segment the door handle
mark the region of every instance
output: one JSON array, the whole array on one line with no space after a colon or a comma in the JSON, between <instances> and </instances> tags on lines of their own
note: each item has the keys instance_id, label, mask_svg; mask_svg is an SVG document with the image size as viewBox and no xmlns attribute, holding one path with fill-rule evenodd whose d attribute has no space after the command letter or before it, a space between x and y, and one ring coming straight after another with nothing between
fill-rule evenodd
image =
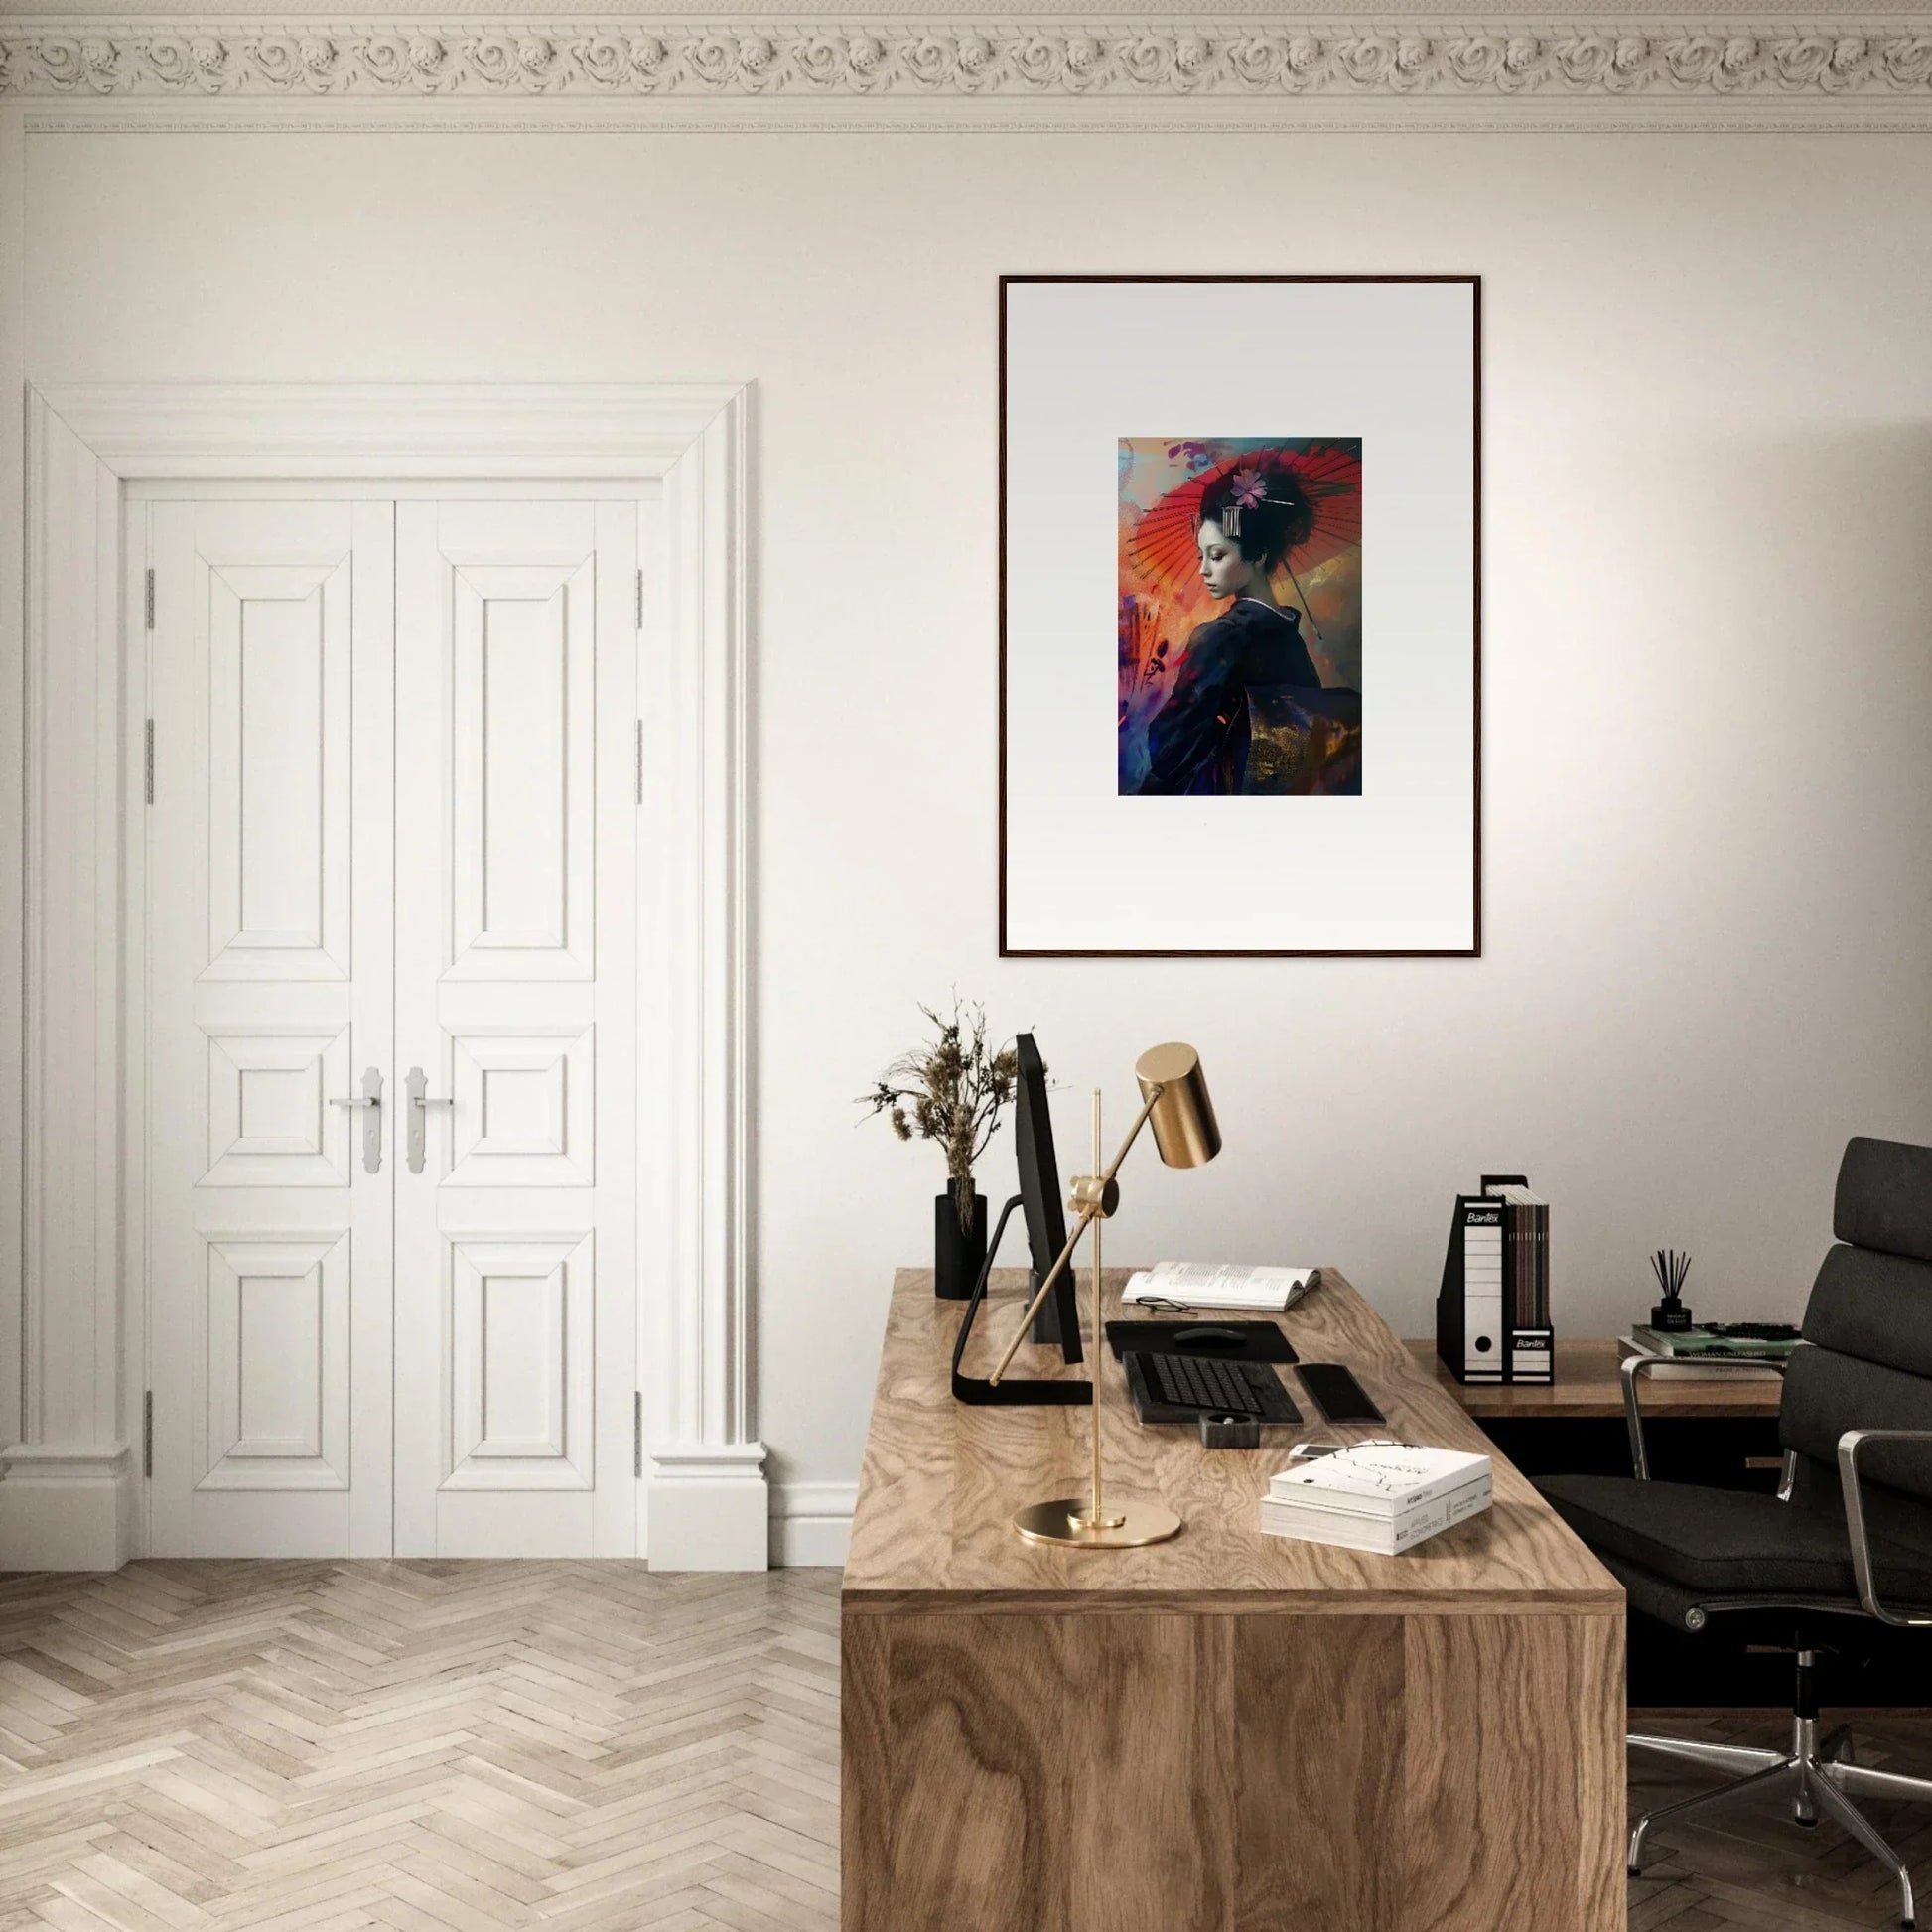
<instances>
[{"instance_id":1,"label":"door handle","mask_svg":"<svg viewBox=\"0 0 1932 1932\"><path fill-rule=\"evenodd\" d=\"M366 1110L362 1128L363 1166L370 1174L379 1173L382 1161L382 1076L378 1068L371 1066L366 1069L362 1080L363 1094L355 1097L333 1097L329 1103L333 1106Z\"/></svg>"},{"instance_id":2,"label":"door handle","mask_svg":"<svg viewBox=\"0 0 1932 1932\"><path fill-rule=\"evenodd\" d=\"M425 1167L427 1110L432 1107L454 1107L453 1097L432 1097L427 1094L428 1077L419 1065L410 1069L405 1081L409 1099L406 1135L407 1141L407 1163L411 1173L421 1173Z\"/></svg>"}]
</instances>

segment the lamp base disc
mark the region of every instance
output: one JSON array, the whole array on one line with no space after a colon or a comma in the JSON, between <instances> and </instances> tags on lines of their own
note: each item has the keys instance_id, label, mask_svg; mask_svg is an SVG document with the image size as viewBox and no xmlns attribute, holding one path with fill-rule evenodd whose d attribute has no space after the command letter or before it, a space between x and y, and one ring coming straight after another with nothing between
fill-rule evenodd
<instances>
[{"instance_id":1,"label":"lamp base disc","mask_svg":"<svg viewBox=\"0 0 1932 1932\"><path fill-rule=\"evenodd\" d=\"M1085 1496L1050 1500L1027 1506L1012 1517L1012 1527L1024 1540L1078 1548L1119 1549L1143 1547L1173 1538L1181 1528L1181 1518L1161 1504L1108 1498L1106 1506L1110 1515L1118 1514L1122 1520L1116 1524L1088 1525L1083 1520L1092 1498Z\"/></svg>"}]
</instances>

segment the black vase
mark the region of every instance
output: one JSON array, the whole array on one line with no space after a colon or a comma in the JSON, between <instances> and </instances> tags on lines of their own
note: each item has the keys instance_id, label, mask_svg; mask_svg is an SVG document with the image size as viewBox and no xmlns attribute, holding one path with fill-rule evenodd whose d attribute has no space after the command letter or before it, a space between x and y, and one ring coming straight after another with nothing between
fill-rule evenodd
<instances>
[{"instance_id":1,"label":"black vase","mask_svg":"<svg viewBox=\"0 0 1932 1932\"><path fill-rule=\"evenodd\" d=\"M941 1299L968 1300L986 1258L988 1235L988 1201L975 1187L971 1192L970 1228L963 1230L951 1185L935 1199L935 1251L934 1270L935 1296Z\"/></svg>"}]
</instances>

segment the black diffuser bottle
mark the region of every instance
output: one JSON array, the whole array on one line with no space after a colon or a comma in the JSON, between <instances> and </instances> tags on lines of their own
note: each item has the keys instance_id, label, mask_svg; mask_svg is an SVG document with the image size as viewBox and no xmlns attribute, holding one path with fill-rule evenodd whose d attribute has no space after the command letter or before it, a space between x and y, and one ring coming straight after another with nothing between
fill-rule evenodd
<instances>
[{"instance_id":1,"label":"black diffuser bottle","mask_svg":"<svg viewBox=\"0 0 1932 1932\"><path fill-rule=\"evenodd\" d=\"M1681 1301L1681 1293L1690 1263L1689 1253L1668 1250L1655 1252L1650 1261L1662 1292L1662 1300L1652 1308L1650 1326L1657 1331L1671 1333L1687 1331L1694 1326L1692 1311Z\"/></svg>"}]
</instances>

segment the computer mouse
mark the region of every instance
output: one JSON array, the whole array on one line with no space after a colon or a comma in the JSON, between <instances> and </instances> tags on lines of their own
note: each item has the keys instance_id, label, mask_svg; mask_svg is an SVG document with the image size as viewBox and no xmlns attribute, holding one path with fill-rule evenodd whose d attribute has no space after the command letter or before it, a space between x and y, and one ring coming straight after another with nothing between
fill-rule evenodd
<instances>
[{"instance_id":1,"label":"computer mouse","mask_svg":"<svg viewBox=\"0 0 1932 1932\"><path fill-rule=\"evenodd\" d=\"M1239 1329L1218 1325L1198 1325L1173 1330L1170 1339L1174 1347L1185 1349L1209 1349L1233 1344L1237 1347L1245 1347L1245 1338Z\"/></svg>"}]
</instances>

